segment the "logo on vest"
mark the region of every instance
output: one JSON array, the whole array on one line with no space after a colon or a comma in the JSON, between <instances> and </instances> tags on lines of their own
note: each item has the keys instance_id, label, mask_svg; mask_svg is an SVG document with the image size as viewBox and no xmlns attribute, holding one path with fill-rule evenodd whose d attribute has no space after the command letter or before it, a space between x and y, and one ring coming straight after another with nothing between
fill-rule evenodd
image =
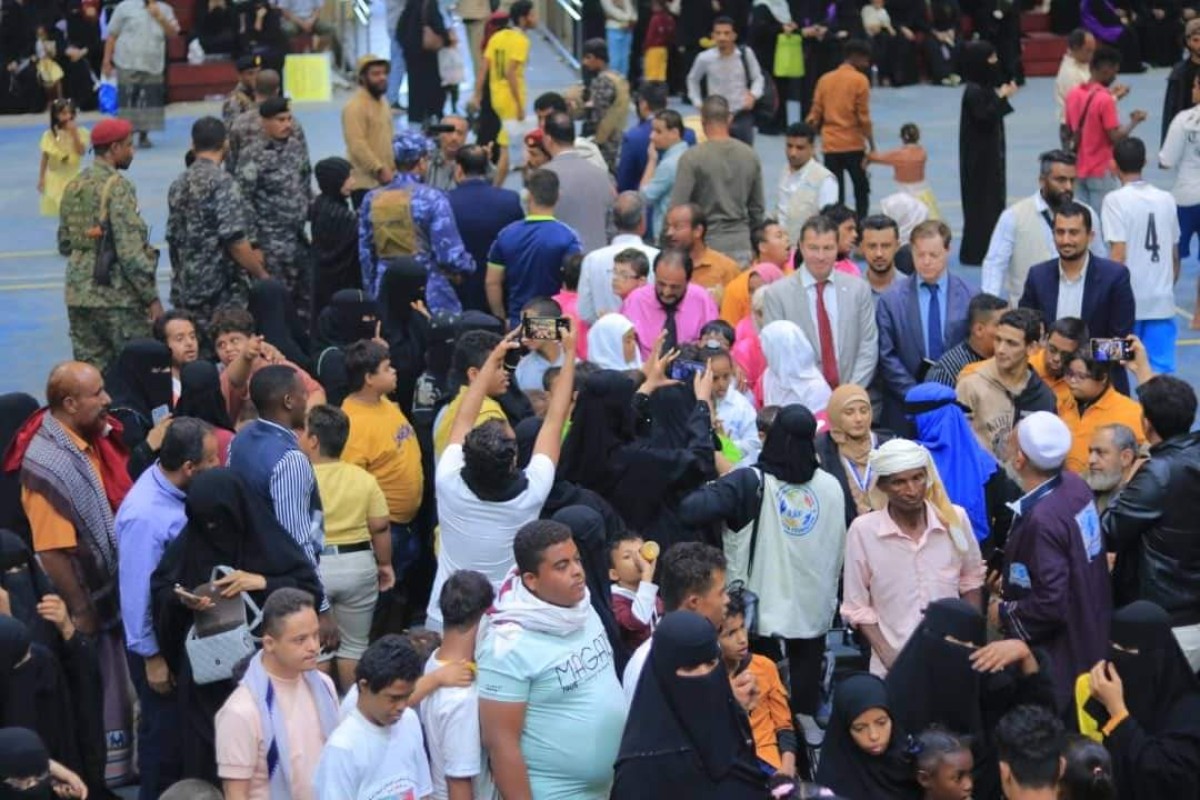
<instances>
[{"instance_id":1,"label":"logo on vest","mask_svg":"<svg viewBox=\"0 0 1200 800\"><path fill-rule=\"evenodd\" d=\"M781 529L786 535L796 537L806 536L814 530L820 515L820 503L815 493L808 486L792 486L787 485L779 487L777 505Z\"/></svg>"}]
</instances>

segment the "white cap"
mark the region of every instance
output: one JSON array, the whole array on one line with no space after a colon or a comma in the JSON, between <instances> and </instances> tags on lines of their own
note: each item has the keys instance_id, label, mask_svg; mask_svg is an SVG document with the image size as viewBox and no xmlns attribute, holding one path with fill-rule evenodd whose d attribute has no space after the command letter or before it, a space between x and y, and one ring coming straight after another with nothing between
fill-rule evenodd
<instances>
[{"instance_id":1,"label":"white cap","mask_svg":"<svg viewBox=\"0 0 1200 800\"><path fill-rule=\"evenodd\" d=\"M1067 425L1056 415L1043 411L1038 411L1021 420L1017 428L1017 436L1020 449L1037 469L1049 471L1061 468L1072 445L1072 435Z\"/></svg>"}]
</instances>

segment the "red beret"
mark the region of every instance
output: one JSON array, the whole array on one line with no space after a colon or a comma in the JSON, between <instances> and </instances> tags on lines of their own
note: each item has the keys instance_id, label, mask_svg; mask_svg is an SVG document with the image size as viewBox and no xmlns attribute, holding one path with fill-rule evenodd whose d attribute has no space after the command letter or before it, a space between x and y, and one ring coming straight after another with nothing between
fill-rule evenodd
<instances>
[{"instance_id":1,"label":"red beret","mask_svg":"<svg viewBox=\"0 0 1200 800\"><path fill-rule=\"evenodd\" d=\"M91 135L91 141L94 146L104 146L119 142L132 135L133 127L128 120L113 118L106 118L99 122L94 128Z\"/></svg>"}]
</instances>

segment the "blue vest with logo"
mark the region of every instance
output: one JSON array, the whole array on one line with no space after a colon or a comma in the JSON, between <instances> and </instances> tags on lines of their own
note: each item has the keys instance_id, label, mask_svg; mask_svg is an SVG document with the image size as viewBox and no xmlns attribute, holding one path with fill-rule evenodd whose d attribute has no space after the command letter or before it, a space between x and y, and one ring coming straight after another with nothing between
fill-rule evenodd
<instances>
[{"instance_id":1,"label":"blue vest with logo","mask_svg":"<svg viewBox=\"0 0 1200 800\"><path fill-rule=\"evenodd\" d=\"M230 446L229 465L243 480L252 493L274 511L274 503L271 493L271 477L278 463L289 451L300 451L294 434L277 425L261 420L254 420L239 431ZM322 507L315 478L309 500L309 520L318 520ZM319 555L320 542L312 541L307 544L307 548L315 548Z\"/></svg>"}]
</instances>

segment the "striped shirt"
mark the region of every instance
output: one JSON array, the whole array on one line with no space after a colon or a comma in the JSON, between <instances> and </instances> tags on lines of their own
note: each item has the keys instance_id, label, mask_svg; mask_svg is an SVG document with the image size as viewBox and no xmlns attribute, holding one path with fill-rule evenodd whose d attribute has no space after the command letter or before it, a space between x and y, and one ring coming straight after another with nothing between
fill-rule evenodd
<instances>
[{"instance_id":1,"label":"striped shirt","mask_svg":"<svg viewBox=\"0 0 1200 800\"><path fill-rule=\"evenodd\" d=\"M969 364L986 360L970 348L966 340L958 345L945 352L929 371L925 378L926 382L937 382L955 389L960 372Z\"/></svg>"}]
</instances>

